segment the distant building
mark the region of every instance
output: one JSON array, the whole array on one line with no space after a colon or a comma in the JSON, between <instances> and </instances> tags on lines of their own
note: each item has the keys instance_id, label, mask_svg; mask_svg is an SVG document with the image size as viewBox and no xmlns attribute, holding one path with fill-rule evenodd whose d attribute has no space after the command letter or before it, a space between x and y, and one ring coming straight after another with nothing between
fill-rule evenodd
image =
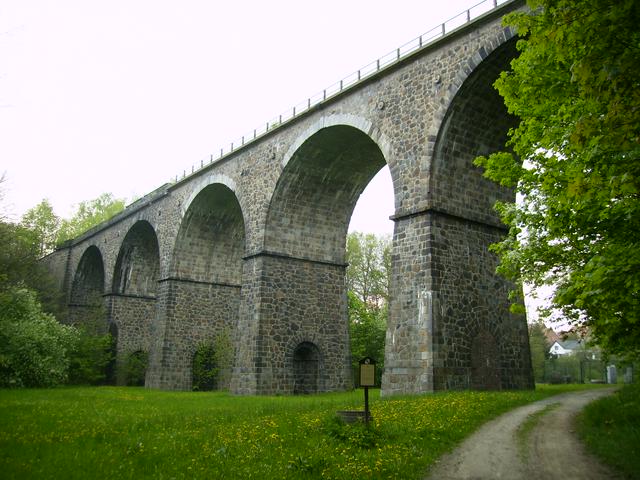
<instances>
[{"instance_id":1,"label":"distant building","mask_svg":"<svg viewBox=\"0 0 640 480\"><path fill-rule=\"evenodd\" d=\"M559 356L564 355L569 355L573 354L577 350L582 348L581 342L576 340L568 340L564 341L555 341L551 347L548 353Z\"/></svg>"}]
</instances>

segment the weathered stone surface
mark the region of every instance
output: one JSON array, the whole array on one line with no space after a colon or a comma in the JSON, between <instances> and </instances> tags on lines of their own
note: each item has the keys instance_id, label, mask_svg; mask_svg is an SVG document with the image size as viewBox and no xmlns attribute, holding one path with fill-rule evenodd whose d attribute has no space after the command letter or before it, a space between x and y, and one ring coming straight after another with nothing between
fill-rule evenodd
<instances>
[{"instance_id":1,"label":"weathered stone surface","mask_svg":"<svg viewBox=\"0 0 640 480\"><path fill-rule=\"evenodd\" d=\"M231 329L236 349L230 388L237 394L298 393L351 388L344 257L345 237L355 202L372 177L386 164L390 167L395 201L391 296L383 381L383 394L405 393L464 388L530 388L532 384L525 320L508 313L508 284L495 275L496 260L487 247L505 234L491 206L497 199L511 199L511 193L486 180L472 164L473 157L502 148L508 130L514 123L491 84L516 54L514 32L501 26L503 13L525 6L523 1L515 0L332 98L174 184L167 184L134 203L118 216L69 243L47 259L69 304L70 320L78 322L90 311L106 306L107 320L118 328L118 362L133 351L148 351L151 358L145 385L152 388L190 389L192 357L199 342L213 340L221 330Z\"/></svg>"}]
</instances>

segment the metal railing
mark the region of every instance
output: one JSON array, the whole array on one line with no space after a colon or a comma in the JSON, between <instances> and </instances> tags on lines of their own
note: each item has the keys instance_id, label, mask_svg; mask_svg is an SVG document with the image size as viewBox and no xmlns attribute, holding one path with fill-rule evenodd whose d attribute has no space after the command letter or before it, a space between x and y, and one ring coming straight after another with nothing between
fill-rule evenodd
<instances>
[{"instance_id":1,"label":"metal railing","mask_svg":"<svg viewBox=\"0 0 640 480\"><path fill-rule=\"evenodd\" d=\"M487 13L512 0L483 0L410 41L361 68L301 102L237 139L219 150L216 154L212 154L206 159L201 159L199 165L193 164L190 172L184 170L181 178L177 176L171 180L176 182L214 162L219 160L270 132L280 127L303 114L373 76L404 59L408 56L434 43L446 35Z\"/></svg>"}]
</instances>

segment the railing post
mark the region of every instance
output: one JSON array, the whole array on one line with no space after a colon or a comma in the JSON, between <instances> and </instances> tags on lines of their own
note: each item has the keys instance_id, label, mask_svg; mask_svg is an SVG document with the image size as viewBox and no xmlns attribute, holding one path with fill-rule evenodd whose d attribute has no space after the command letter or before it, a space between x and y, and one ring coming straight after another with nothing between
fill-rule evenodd
<instances>
[{"instance_id":1,"label":"railing post","mask_svg":"<svg viewBox=\"0 0 640 480\"><path fill-rule=\"evenodd\" d=\"M442 35L443 37L446 33L445 28L445 23L443 23L441 27L442 27Z\"/></svg>"},{"instance_id":2,"label":"railing post","mask_svg":"<svg viewBox=\"0 0 640 480\"><path fill-rule=\"evenodd\" d=\"M360 81L361 79L361 72L362 71L358 70L357 75L357 80Z\"/></svg>"},{"instance_id":3,"label":"railing post","mask_svg":"<svg viewBox=\"0 0 640 480\"><path fill-rule=\"evenodd\" d=\"M310 98L308 98L307 107L309 110L311 107L311 102Z\"/></svg>"},{"instance_id":4,"label":"railing post","mask_svg":"<svg viewBox=\"0 0 640 480\"><path fill-rule=\"evenodd\" d=\"M343 89L343 80L340 80L340 91L344 90Z\"/></svg>"},{"instance_id":5,"label":"railing post","mask_svg":"<svg viewBox=\"0 0 640 480\"><path fill-rule=\"evenodd\" d=\"M296 115L296 108L294 105L293 110L293 117L297 116Z\"/></svg>"},{"instance_id":6,"label":"railing post","mask_svg":"<svg viewBox=\"0 0 640 480\"><path fill-rule=\"evenodd\" d=\"M234 144L232 141L231 144L230 151L233 152L234 148Z\"/></svg>"},{"instance_id":7,"label":"railing post","mask_svg":"<svg viewBox=\"0 0 640 480\"><path fill-rule=\"evenodd\" d=\"M213 154L210 154L210 163L214 162L213 161Z\"/></svg>"},{"instance_id":8,"label":"railing post","mask_svg":"<svg viewBox=\"0 0 640 480\"><path fill-rule=\"evenodd\" d=\"M223 148L221 148L220 151L220 158L222 158L223 154Z\"/></svg>"},{"instance_id":9,"label":"railing post","mask_svg":"<svg viewBox=\"0 0 640 480\"><path fill-rule=\"evenodd\" d=\"M469 9L466 11L467 23L471 21L470 9Z\"/></svg>"},{"instance_id":10,"label":"railing post","mask_svg":"<svg viewBox=\"0 0 640 480\"><path fill-rule=\"evenodd\" d=\"M323 92L323 100L326 100L326 89L324 89Z\"/></svg>"},{"instance_id":11,"label":"railing post","mask_svg":"<svg viewBox=\"0 0 640 480\"><path fill-rule=\"evenodd\" d=\"M397 51L397 58L399 61L400 57L400 48L398 48Z\"/></svg>"},{"instance_id":12,"label":"railing post","mask_svg":"<svg viewBox=\"0 0 640 480\"><path fill-rule=\"evenodd\" d=\"M421 48L423 45L423 41L422 34L419 38L419 47Z\"/></svg>"},{"instance_id":13,"label":"railing post","mask_svg":"<svg viewBox=\"0 0 640 480\"><path fill-rule=\"evenodd\" d=\"M253 134L253 138L255 139L257 135L257 129L254 129Z\"/></svg>"},{"instance_id":14,"label":"railing post","mask_svg":"<svg viewBox=\"0 0 640 480\"><path fill-rule=\"evenodd\" d=\"M377 71L381 70L380 69L380 59L377 59L376 62L377 67Z\"/></svg>"},{"instance_id":15,"label":"railing post","mask_svg":"<svg viewBox=\"0 0 640 480\"><path fill-rule=\"evenodd\" d=\"M243 135L241 138L241 145L244 145L245 141L245 137Z\"/></svg>"}]
</instances>

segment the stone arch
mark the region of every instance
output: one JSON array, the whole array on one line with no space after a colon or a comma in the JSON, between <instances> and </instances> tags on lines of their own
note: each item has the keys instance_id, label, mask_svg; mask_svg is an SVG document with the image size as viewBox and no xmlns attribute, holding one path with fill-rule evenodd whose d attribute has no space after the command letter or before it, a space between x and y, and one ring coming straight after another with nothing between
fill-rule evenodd
<instances>
[{"instance_id":1,"label":"stone arch","mask_svg":"<svg viewBox=\"0 0 640 480\"><path fill-rule=\"evenodd\" d=\"M184 212L174 248L171 270L171 275L176 278L202 282L209 282L239 286L241 282L242 270L242 259L245 249L245 224L242 208L232 188L234 184L228 178L226 183L213 182L214 177L203 180L204 187L191 195L190 200L184 205Z\"/></svg>"},{"instance_id":2,"label":"stone arch","mask_svg":"<svg viewBox=\"0 0 640 480\"><path fill-rule=\"evenodd\" d=\"M298 258L311 257L316 260L343 264L345 240L350 218L359 196L376 173L388 163L380 146L372 137L382 138L381 134L368 121L344 115L327 118L314 125L298 138L283 158L283 169L269 203L264 244L265 251L281 253ZM294 230L299 235L290 235ZM382 139L382 144L387 145L386 140Z\"/></svg>"},{"instance_id":3,"label":"stone arch","mask_svg":"<svg viewBox=\"0 0 640 480\"><path fill-rule=\"evenodd\" d=\"M121 245L116 261L112 287L112 293L155 297L160 268L159 244L156 233L152 225L147 220L140 220L129 229Z\"/></svg>"},{"instance_id":4,"label":"stone arch","mask_svg":"<svg viewBox=\"0 0 640 480\"><path fill-rule=\"evenodd\" d=\"M245 223L241 206L232 188L234 184L227 179L212 174L200 183L204 187L193 194L185 206L169 265L169 276L160 280L161 309L159 308L154 344L151 350L147 384L151 386L161 385L176 389L190 390L192 386L192 359L197 345L214 339L222 332L229 332L234 339L238 320L242 285L245 249Z\"/></svg>"},{"instance_id":5,"label":"stone arch","mask_svg":"<svg viewBox=\"0 0 640 480\"><path fill-rule=\"evenodd\" d=\"M212 172L202 177L194 183L192 191L188 198L181 204L181 217L185 217L184 216L195 199L208 186L216 184L224 185L235 194L237 191L236 183L232 178L226 175ZM241 212L245 210L241 208ZM240 203L239 198L238 201Z\"/></svg>"},{"instance_id":6,"label":"stone arch","mask_svg":"<svg viewBox=\"0 0 640 480\"><path fill-rule=\"evenodd\" d=\"M442 128L442 123L450 109L452 103L456 97L461 87L467 80L480 66L489 55L507 43L515 44L517 32L511 27L505 27L500 33L475 52L458 71L453 80L438 102L439 106L434 115L435 122L433 122L430 128L426 133L426 138L428 139L427 150L429 154L433 154L435 140L438 136Z\"/></svg>"},{"instance_id":7,"label":"stone arch","mask_svg":"<svg viewBox=\"0 0 640 480\"><path fill-rule=\"evenodd\" d=\"M131 352L141 351L149 352L151 341L151 331L157 308L157 296L160 266L159 242L154 228L147 220L139 220L130 228L122 241L115 265L111 292L108 296L109 316L110 323L117 335L113 336L116 342L116 381L119 385L129 383L127 378Z\"/></svg>"},{"instance_id":8,"label":"stone arch","mask_svg":"<svg viewBox=\"0 0 640 480\"><path fill-rule=\"evenodd\" d=\"M323 391L322 378L323 362L322 355L319 348L315 343L305 341L296 345L291 354L291 365L293 373L293 394L311 394Z\"/></svg>"},{"instance_id":9,"label":"stone arch","mask_svg":"<svg viewBox=\"0 0 640 480\"><path fill-rule=\"evenodd\" d=\"M93 244L84 251L74 275L71 289L69 307L69 323L83 325L91 324L99 328L106 327L105 315L103 310L104 304L103 296L105 292L105 273L102 252Z\"/></svg>"},{"instance_id":10,"label":"stone arch","mask_svg":"<svg viewBox=\"0 0 640 480\"><path fill-rule=\"evenodd\" d=\"M320 347L323 369L317 388L321 390L341 390L353 387L350 363L347 302L345 279L345 242L350 219L359 196L377 172L387 164L381 148L367 132L375 131L371 124L346 116L336 116L325 119L311 128L296 141L283 160L283 169L268 205L262 251L247 258L248 267L262 273L255 290L260 290L259 325L247 324L244 330L256 332L255 347L241 345L235 368L254 369L254 377L244 376L256 385L247 387L263 393L291 393L295 392L293 353L300 342L310 342ZM244 358L259 358L263 365L242 367ZM314 358L313 349L303 349L298 352L300 358ZM292 346L288 341L295 337L300 341ZM342 122L356 123L357 127ZM235 388L241 392L244 386ZM253 303L246 308L255 308Z\"/></svg>"},{"instance_id":11,"label":"stone arch","mask_svg":"<svg viewBox=\"0 0 640 480\"><path fill-rule=\"evenodd\" d=\"M438 126L432 153L432 171L429 188L430 195L437 198L446 198L446 211L454 214L470 216L487 223L500 224L492 207L496 200L511 200L512 194L508 189L498 188L490 180L483 178L481 170L473 165L473 159L480 155L486 155L505 149L509 129L517 125L517 118L509 114L503 100L493 86L501 71L508 70L510 61L517 56L516 37L509 37L510 33L504 33L505 40L497 45L495 41L472 56L466 68L459 72L447 94L441 114L442 119Z\"/></svg>"}]
</instances>

